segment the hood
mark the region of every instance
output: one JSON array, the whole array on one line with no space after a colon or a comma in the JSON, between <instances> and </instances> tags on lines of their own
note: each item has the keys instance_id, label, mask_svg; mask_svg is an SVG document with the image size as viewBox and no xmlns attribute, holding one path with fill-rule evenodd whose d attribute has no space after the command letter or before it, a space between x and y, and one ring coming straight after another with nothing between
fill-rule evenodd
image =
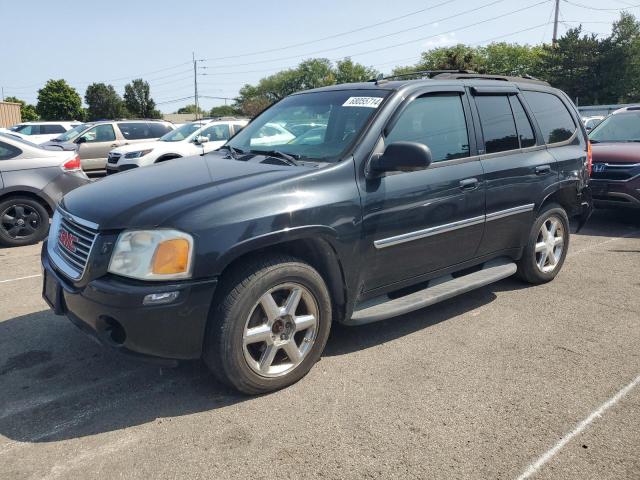
<instances>
[{"instance_id":1,"label":"hood","mask_svg":"<svg viewBox=\"0 0 640 480\"><path fill-rule=\"evenodd\" d=\"M144 142L125 145L115 148L110 151L117 153L125 154L131 152L150 149L166 149L165 147L174 143L180 143L178 142L151 141L149 142Z\"/></svg>"},{"instance_id":2,"label":"hood","mask_svg":"<svg viewBox=\"0 0 640 480\"><path fill-rule=\"evenodd\" d=\"M215 152L205 156L186 157L177 162L165 162L149 167L132 169L97 181L70 192L63 198L63 208L72 214L97 224L104 230L128 228L151 228L161 226L174 226L164 223L168 221L179 221L180 214L205 204L210 204L227 196L272 184L279 181L309 172L312 167L277 165L259 163L264 157L255 157L249 161L225 159L223 153Z\"/></svg>"},{"instance_id":3,"label":"hood","mask_svg":"<svg viewBox=\"0 0 640 480\"><path fill-rule=\"evenodd\" d=\"M610 143L597 143L592 145L593 157L593 163L608 163L631 164L640 163L640 143L636 142L612 142Z\"/></svg>"},{"instance_id":4,"label":"hood","mask_svg":"<svg viewBox=\"0 0 640 480\"><path fill-rule=\"evenodd\" d=\"M44 142L38 145L42 148L54 150L55 149L67 151L73 151L77 150L78 145L72 142L57 142L50 140L51 141Z\"/></svg>"}]
</instances>

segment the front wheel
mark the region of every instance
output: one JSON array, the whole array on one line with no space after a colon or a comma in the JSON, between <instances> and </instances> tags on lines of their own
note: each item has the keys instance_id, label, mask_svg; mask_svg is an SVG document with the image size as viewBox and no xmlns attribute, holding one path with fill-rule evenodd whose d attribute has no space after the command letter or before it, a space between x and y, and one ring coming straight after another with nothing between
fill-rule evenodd
<instances>
[{"instance_id":1,"label":"front wheel","mask_svg":"<svg viewBox=\"0 0 640 480\"><path fill-rule=\"evenodd\" d=\"M0 246L12 247L29 245L40 241L46 237L49 226L49 215L45 208L37 201L26 197L12 197L0 202Z\"/></svg>"},{"instance_id":2,"label":"front wheel","mask_svg":"<svg viewBox=\"0 0 640 480\"><path fill-rule=\"evenodd\" d=\"M204 361L219 379L245 393L256 394L277 390L293 384L304 376L320 358L329 334L331 319L331 303L327 287L318 272L309 265L290 256L275 256L239 265L232 274L221 283L221 293L215 297L219 304L212 312L207 331L204 348Z\"/></svg>"},{"instance_id":3,"label":"front wheel","mask_svg":"<svg viewBox=\"0 0 640 480\"><path fill-rule=\"evenodd\" d=\"M562 267L567 253L570 235L568 218L564 209L559 204L548 204L542 208L532 227L522 258L518 261L518 276L523 280L529 283L536 284L546 283L554 279Z\"/></svg>"}]
</instances>

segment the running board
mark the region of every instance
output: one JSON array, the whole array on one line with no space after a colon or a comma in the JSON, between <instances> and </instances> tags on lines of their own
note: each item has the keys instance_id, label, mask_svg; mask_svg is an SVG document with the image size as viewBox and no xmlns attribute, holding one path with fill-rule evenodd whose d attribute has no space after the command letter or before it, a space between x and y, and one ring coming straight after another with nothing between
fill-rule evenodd
<instances>
[{"instance_id":1,"label":"running board","mask_svg":"<svg viewBox=\"0 0 640 480\"><path fill-rule=\"evenodd\" d=\"M347 325L361 325L376 322L412 312L503 279L513 275L517 269L516 264L508 259L498 259L486 262L481 270L456 278L449 275L431 280L427 288L390 301L386 296L363 303L353 313L351 319L343 323Z\"/></svg>"}]
</instances>

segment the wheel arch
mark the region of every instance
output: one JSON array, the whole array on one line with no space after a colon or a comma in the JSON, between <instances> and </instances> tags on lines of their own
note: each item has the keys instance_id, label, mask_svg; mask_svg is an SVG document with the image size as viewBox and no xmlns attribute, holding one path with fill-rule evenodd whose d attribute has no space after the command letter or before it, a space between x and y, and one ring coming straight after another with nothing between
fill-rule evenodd
<instances>
[{"instance_id":1,"label":"wheel arch","mask_svg":"<svg viewBox=\"0 0 640 480\"><path fill-rule=\"evenodd\" d=\"M54 202L43 195L41 191L34 190L27 187L22 188L18 188L6 189L0 193L0 202L4 201L9 198L16 197L26 197L38 202L42 205L50 216L52 215L56 207Z\"/></svg>"},{"instance_id":2,"label":"wheel arch","mask_svg":"<svg viewBox=\"0 0 640 480\"><path fill-rule=\"evenodd\" d=\"M154 162L154 164L157 163L161 163L161 162L182 157L182 155L174 153L166 153L157 158Z\"/></svg>"},{"instance_id":3,"label":"wheel arch","mask_svg":"<svg viewBox=\"0 0 640 480\"><path fill-rule=\"evenodd\" d=\"M581 204L575 183L566 184L557 184L555 189L546 193L546 195L543 200L539 205L537 209L538 214L548 203L556 203L563 207L569 217L578 215L581 211Z\"/></svg>"},{"instance_id":4,"label":"wheel arch","mask_svg":"<svg viewBox=\"0 0 640 480\"><path fill-rule=\"evenodd\" d=\"M342 318L346 311L348 296L343 263L333 241L335 238L333 229L323 226L313 228L295 229L275 233L241 242L220 257L216 269L223 282L225 276L240 262L250 261L252 257L284 253L300 259L315 268L325 280L331 296L333 314L334 320Z\"/></svg>"}]
</instances>

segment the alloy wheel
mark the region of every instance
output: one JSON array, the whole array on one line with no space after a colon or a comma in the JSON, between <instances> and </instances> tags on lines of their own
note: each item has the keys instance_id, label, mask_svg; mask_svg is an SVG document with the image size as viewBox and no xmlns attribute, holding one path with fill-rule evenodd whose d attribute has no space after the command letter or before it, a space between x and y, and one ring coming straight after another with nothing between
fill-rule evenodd
<instances>
[{"instance_id":1,"label":"alloy wheel","mask_svg":"<svg viewBox=\"0 0 640 480\"><path fill-rule=\"evenodd\" d=\"M277 377L286 375L302 363L311 350L317 336L319 313L318 302L308 288L298 283L287 283L274 287L262 295L250 313L245 325L243 337L244 358L251 369L259 375L266 377Z\"/></svg>"},{"instance_id":2,"label":"alloy wheel","mask_svg":"<svg viewBox=\"0 0 640 480\"><path fill-rule=\"evenodd\" d=\"M542 223L535 246L535 259L537 267L542 273L549 273L555 270L561 259L564 248L564 228L560 219L555 216L551 216Z\"/></svg>"},{"instance_id":3,"label":"alloy wheel","mask_svg":"<svg viewBox=\"0 0 640 480\"><path fill-rule=\"evenodd\" d=\"M22 239L30 237L36 234L41 225L42 219L36 209L28 205L22 204L17 204L7 207L0 215L0 226L11 239Z\"/></svg>"}]
</instances>

